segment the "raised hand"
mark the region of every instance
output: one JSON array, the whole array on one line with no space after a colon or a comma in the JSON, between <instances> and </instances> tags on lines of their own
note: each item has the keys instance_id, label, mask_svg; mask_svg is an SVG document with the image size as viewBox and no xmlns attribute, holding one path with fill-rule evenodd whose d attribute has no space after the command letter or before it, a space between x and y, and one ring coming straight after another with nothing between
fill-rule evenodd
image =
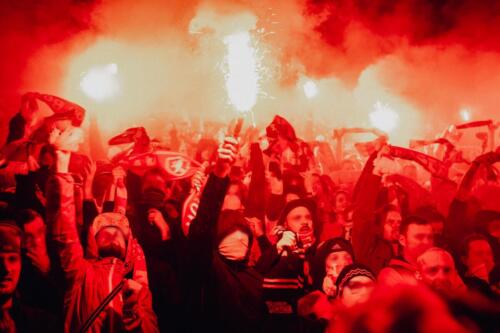
<instances>
[{"instance_id":1,"label":"raised hand","mask_svg":"<svg viewBox=\"0 0 500 333\"><path fill-rule=\"evenodd\" d=\"M294 251L297 247L297 240L296 235L294 232L290 231L284 231L280 240L277 242L276 247L279 253L285 250L289 250Z\"/></svg>"},{"instance_id":2,"label":"raised hand","mask_svg":"<svg viewBox=\"0 0 500 333\"><path fill-rule=\"evenodd\" d=\"M239 144L236 138L227 136L222 144L219 148L217 154L217 159L215 168L214 173L217 177L223 178L228 175L232 166L236 160L238 154L239 148Z\"/></svg>"},{"instance_id":3,"label":"raised hand","mask_svg":"<svg viewBox=\"0 0 500 333\"><path fill-rule=\"evenodd\" d=\"M132 330L136 328L140 325L141 319L138 311L139 305L139 296L143 288L142 284L128 278L125 282L123 289L123 323L127 331Z\"/></svg>"},{"instance_id":4,"label":"raised hand","mask_svg":"<svg viewBox=\"0 0 500 333\"><path fill-rule=\"evenodd\" d=\"M158 210L154 208L152 208L148 210L148 214L147 218L149 223L154 226L160 231L162 240L167 240L171 238L170 228L163 217L162 213Z\"/></svg>"}]
</instances>

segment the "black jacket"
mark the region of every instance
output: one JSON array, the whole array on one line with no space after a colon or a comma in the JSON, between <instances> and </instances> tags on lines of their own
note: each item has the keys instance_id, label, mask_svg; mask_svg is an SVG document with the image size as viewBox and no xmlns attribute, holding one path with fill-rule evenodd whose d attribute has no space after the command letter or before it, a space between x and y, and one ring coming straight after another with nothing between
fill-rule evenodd
<instances>
[{"instance_id":1,"label":"black jacket","mask_svg":"<svg viewBox=\"0 0 500 333\"><path fill-rule=\"evenodd\" d=\"M262 299L261 287L262 279L260 275L244 261L240 262L230 261L224 258L218 253L217 245L217 222L222 205L229 183L229 177L222 179L211 174L202 194L197 214L190 227L188 238L188 271L186 277L189 305L193 314L191 329L197 331L258 332L265 314L265 308Z\"/></svg>"}]
</instances>

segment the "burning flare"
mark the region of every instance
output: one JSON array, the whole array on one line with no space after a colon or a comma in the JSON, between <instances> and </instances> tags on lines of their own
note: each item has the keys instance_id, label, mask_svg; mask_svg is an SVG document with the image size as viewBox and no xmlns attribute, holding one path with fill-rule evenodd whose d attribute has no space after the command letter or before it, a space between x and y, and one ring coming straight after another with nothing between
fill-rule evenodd
<instances>
[{"instance_id":1,"label":"burning flare","mask_svg":"<svg viewBox=\"0 0 500 333\"><path fill-rule=\"evenodd\" d=\"M227 71L225 74L225 85L230 104L234 106L237 111L241 114L247 114L256 104L259 87L259 75L255 49L251 45L251 39L248 31L242 31L226 36L223 41L227 49L225 60Z\"/></svg>"}]
</instances>

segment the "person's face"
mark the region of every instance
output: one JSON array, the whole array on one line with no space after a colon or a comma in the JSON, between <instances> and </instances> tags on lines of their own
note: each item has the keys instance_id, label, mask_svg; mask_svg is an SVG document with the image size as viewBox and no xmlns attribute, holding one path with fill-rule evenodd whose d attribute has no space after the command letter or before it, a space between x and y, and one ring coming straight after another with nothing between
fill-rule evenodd
<instances>
[{"instance_id":1,"label":"person's face","mask_svg":"<svg viewBox=\"0 0 500 333\"><path fill-rule=\"evenodd\" d=\"M339 213L345 212L347 208L348 204L347 194L346 196L346 194L341 192L342 193L338 193L335 198L335 211Z\"/></svg>"},{"instance_id":2,"label":"person's face","mask_svg":"<svg viewBox=\"0 0 500 333\"><path fill-rule=\"evenodd\" d=\"M45 234L46 228L44 223L41 217L37 216L34 220L24 224L24 233L26 245L27 248L33 247L35 248L41 245L44 245L45 241Z\"/></svg>"},{"instance_id":3,"label":"person's face","mask_svg":"<svg viewBox=\"0 0 500 333\"><path fill-rule=\"evenodd\" d=\"M366 302L369 298L375 286L375 282L371 279L365 276L356 276L349 281L344 288L341 296L341 300L343 304L347 307L351 307L357 304Z\"/></svg>"},{"instance_id":4,"label":"person's face","mask_svg":"<svg viewBox=\"0 0 500 333\"><path fill-rule=\"evenodd\" d=\"M123 234L118 228L112 227L106 227L101 229L96 236L96 242L100 257L115 257L121 259L125 259L126 249L126 243L125 238Z\"/></svg>"},{"instance_id":5,"label":"person's face","mask_svg":"<svg viewBox=\"0 0 500 333\"><path fill-rule=\"evenodd\" d=\"M322 193L322 186L320 180L321 179L317 176L313 176L312 179L312 193L313 195L317 195Z\"/></svg>"},{"instance_id":6,"label":"person's face","mask_svg":"<svg viewBox=\"0 0 500 333\"><path fill-rule=\"evenodd\" d=\"M306 232L312 230L313 226L312 216L309 210L305 207L296 207L289 212L286 219L286 222L289 230L297 234L300 232Z\"/></svg>"},{"instance_id":7,"label":"person's face","mask_svg":"<svg viewBox=\"0 0 500 333\"><path fill-rule=\"evenodd\" d=\"M227 194L238 195L239 193L239 186L236 184L231 184L228 189L226 193Z\"/></svg>"},{"instance_id":8,"label":"person's face","mask_svg":"<svg viewBox=\"0 0 500 333\"><path fill-rule=\"evenodd\" d=\"M72 127L72 125L71 120L63 119L65 120L57 120L54 125L58 129L62 132L63 132L71 127Z\"/></svg>"},{"instance_id":9,"label":"person's face","mask_svg":"<svg viewBox=\"0 0 500 333\"><path fill-rule=\"evenodd\" d=\"M401 215L398 211L390 211L386 214L383 226L383 236L385 240L392 242L398 242L400 235L399 229L400 231L400 225L402 220Z\"/></svg>"},{"instance_id":10,"label":"person's face","mask_svg":"<svg viewBox=\"0 0 500 333\"><path fill-rule=\"evenodd\" d=\"M452 259L444 253L440 252L429 251L421 256L418 260L422 260L419 270L422 278L422 281L432 288L439 290L450 290L453 284L453 279L456 273Z\"/></svg>"},{"instance_id":11,"label":"person's face","mask_svg":"<svg viewBox=\"0 0 500 333\"><path fill-rule=\"evenodd\" d=\"M429 224L422 225L414 224L410 224L405 235L400 235L400 243L404 249L404 255L407 260L414 262L418 256L419 256L428 249L433 246L433 233L432 226Z\"/></svg>"},{"instance_id":12,"label":"person's face","mask_svg":"<svg viewBox=\"0 0 500 333\"><path fill-rule=\"evenodd\" d=\"M18 283L21 270L21 254L14 252L0 252L0 296L9 296L14 293Z\"/></svg>"},{"instance_id":13,"label":"person's face","mask_svg":"<svg viewBox=\"0 0 500 333\"><path fill-rule=\"evenodd\" d=\"M40 160L39 162L41 166L45 166L49 167L53 165L54 161L54 158L52 154L48 153L45 153L40 156Z\"/></svg>"},{"instance_id":14,"label":"person's face","mask_svg":"<svg viewBox=\"0 0 500 333\"><path fill-rule=\"evenodd\" d=\"M248 251L249 243L249 236L245 233L239 230L236 230L224 238L219 245L218 249L220 254L226 258L230 260L240 260L244 259Z\"/></svg>"},{"instance_id":15,"label":"person's face","mask_svg":"<svg viewBox=\"0 0 500 333\"><path fill-rule=\"evenodd\" d=\"M346 251L340 251L334 252L329 254L325 262L325 267L326 275L330 276L334 282L335 282L342 269L348 265L353 263L351 255Z\"/></svg>"},{"instance_id":16,"label":"person's face","mask_svg":"<svg viewBox=\"0 0 500 333\"><path fill-rule=\"evenodd\" d=\"M489 243L485 240L474 240L469 243L467 256L465 259L465 263L470 272L474 270L481 265L485 265L486 269L488 273L493 269L494 265L493 252Z\"/></svg>"}]
</instances>

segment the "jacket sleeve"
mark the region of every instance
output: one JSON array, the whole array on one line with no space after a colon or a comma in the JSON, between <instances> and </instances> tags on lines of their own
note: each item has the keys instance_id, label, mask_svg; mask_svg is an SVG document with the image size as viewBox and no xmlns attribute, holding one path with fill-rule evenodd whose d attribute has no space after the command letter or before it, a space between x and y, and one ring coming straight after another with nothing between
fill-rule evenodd
<instances>
[{"instance_id":1,"label":"jacket sleeve","mask_svg":"<svg viewBox=\"0 0 500 333\"><path fill-rule=\"evenodd\" d=\"M480 167L478 163L473 163L463 178L462 182L459 187L456 195L449 208L448 218L446 221L444 232L448 241L455 253L459 250L465 236L472 232L474 227L469 220L467 216L467 203L470 196L470 193L474 183L475 176Z\"/></svg>"},{"instance_id":2,"label":"jacket sleeve","mask_svg":"<svg viewBox=\"0 0 500 333\"><path fill-rule=\"evenodd\" d=\"M429 205L433 204L433 201L430 192L421 186L414 180L405 176L398 174L392 176L395 181L409 194L410 207L409 211L414 212L417 208L425 205Z\"/></svg>"},{"instance_id":3,"label":"jacket sleeve","mask_svg":"<svg viewBox=\"0 0 500 333\"><path fill-rule=\"evenodd\" d=\"M256 264L255 268L260 274L265 275L272 271L272 270L280 260L281 256L278 252L276 246L274 245L268 247L265 251L263 251L259 259Z\"/></svg>"},{"instance_id":4,"label":"jacket sleeve","mask_svg":"<svg viewBox=\"0 0 500 333\"><path fill-rule=\"evenodd\" d=\"M250 166L252 173L252 175L249 187L248 198L245 209L245 215L251 217L257 217L263 222L265 218L265 208L266 206L264 192L266 188L265 169L262 153L258 143L253 143L250 148Z\"/></svg>"},{"instance_id":5,"label":"jacket sleeve","mask_svg":"<svg viewBox=\"0 0 500 333\"><path fill-rule=\"evenodd\" d=\"M78 234L76 226L73 180L71 174L57 174L49 178L47 185L47 207L46 212L49 240L54 247L66 280L71 284L81 276L85 270L87 262L84 258L82 246Z\"/></svg>"},{"instance_id":6,"label":"jacket sleeve","mask_svg":"<svg viewBox=\"0 0 500 333\"><path fill-rule=\"evenodd\" d=\"M368 251L371 249L376 238L377 230L375 223L375 213L377 196L381 185L381 177L373 174L373 162L377 156L375 152L366 163L362 174L356 185L357 192L355 193L354 202L355 207L353 215L352 244L356 258L362 262L366 262Z\"/></svg>"},{"instance_id":7,"label":"jacket sleeve","mask_svg":"<svg viewBox=\"0 0 500 333\"><path fill-rule=\"evenodd\" d=\"M152 296L149 289L145 288L140 292L137 311L137 315L134 320L129 321L125 327L126 332L140 333L155 333L159 331L156 314L154 313L152 305Z\"/></svg>"},{"instance_id":8,"label":"jacket sleeve","mask_svg":"<svg viewBox=\"0 0 500 333\"><path fill-rule=\"evenodd\" d=\"M192 264L198 267L209 268L205 266L210 264L214 244L213 243L216 231L216 225L222 206L227 189L229 185L229 177L220 178L211 173L202 194L197 214L190 227L188 237L188 244L191 257L194 261Z\"/></svg>"}]
</instances>

